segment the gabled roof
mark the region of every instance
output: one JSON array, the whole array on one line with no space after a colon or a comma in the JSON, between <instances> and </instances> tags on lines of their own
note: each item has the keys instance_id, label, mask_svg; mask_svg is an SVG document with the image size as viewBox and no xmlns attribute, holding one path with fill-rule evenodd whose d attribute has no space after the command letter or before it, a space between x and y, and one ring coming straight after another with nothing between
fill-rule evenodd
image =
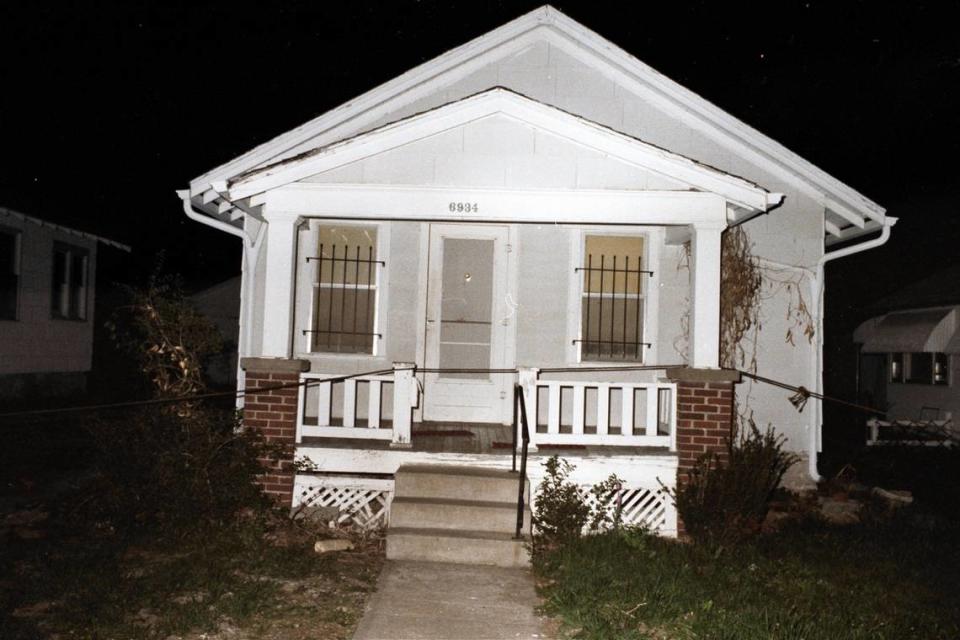
<instances>
[{"instance_id":1,"label":"gabled roof","mask_svg":"<svg viewBox=\"0 0 960 640\"><path fill-rule=\"evenodd\" d=\"M53 229L62 233L96 242L127 252L132 251L129 246L110 239L50 222L9 209L0 206L0 220L4 217L12 218L39 226Z\"/></svg>"},{"instance_id":2,"label":"gabled roof","mask_svg":"<svg viewBox=\"0 0 960 640\"><path fill-rule=\"evenodd\" d=\"M206 173L191 182L190 195L209 213L236 221L241 215L213 189L212 184L230 180L259 167L263 167L313 148L321 148L364 131L380 119L491 62L521 50L537 40L545 40L589 64L604 71L641 97L743 157L759 165L822 202L829 212L825 224L828 233L838 239L847 239L880 228L886 211L882 207L769 138L641 62L622 49L549 6L543 6L420 66Z\"/></svg>"},{"instance_id":3,"label":"gabled roof","mask_svg":"<svg viewBox=\"0 0 960 640\"><path fill-rule=\"evenodd\" d=\"M265 191L486 118L496 116L506 117L601 152L611 157L683 182L698 190L719 194L732 204L751 211L763 211L780 203L782 194L772 194L751 182L639 140L503 88L494 88L373 130L242 174L229 183L229 196L233 199L249 198Z\"/></svg>"}]
</instances>

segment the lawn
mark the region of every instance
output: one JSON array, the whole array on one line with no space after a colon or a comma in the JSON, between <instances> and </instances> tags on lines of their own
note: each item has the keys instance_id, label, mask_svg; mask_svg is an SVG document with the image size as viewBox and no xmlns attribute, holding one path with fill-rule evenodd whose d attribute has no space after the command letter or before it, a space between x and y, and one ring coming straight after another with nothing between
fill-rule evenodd
<instances>
[{"instance_id":1,"label":"lawn","mask_svg":"<svg viewBox=\"0 0 960 640\"><path fill-rule=\"evenodd\" d=\"M143 526L122 531L84 516L82 501L102 497L88 491L97 470L89 465L92 448L83 431L48 422L37 424L2 424L7 444L0 456L0 639L13 640L44 638L198 638L329 640L350 638L384 561L380 538L355 539L354 550L320 555L312 549L316 538L332 535L322 527L293 523L280 513L241 511L234 517L209 522L201 528Z\"/></svg>"},{"instance_id":2,"label":"lawn","mask_svg":"<svg viewBox=\"0 0 960 640\"><path fill-rule=\"evenodd\" d=\"M842 639L960 638L960 527L955 520L925 511L920 507L858 525L837 528L810 517L784 527L781 531L719 550L652 537L641 533L611 533L585 537L543 557L536 568L546 612L561 619L566 636L579 638Z\"/></svg>"}]
</instances>

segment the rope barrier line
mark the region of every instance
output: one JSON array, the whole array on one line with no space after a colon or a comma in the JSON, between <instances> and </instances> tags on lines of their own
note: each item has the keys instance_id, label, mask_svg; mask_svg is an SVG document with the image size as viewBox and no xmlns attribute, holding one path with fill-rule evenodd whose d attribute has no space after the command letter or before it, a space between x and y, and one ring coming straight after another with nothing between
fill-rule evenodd
<instances>
[{"instance_id":1,"label":"rope barrier line","mask_svg":"<svg viewBox=\"0 0 960 640\"><path fill-rule=\"evenodd\" d=\"M499 374L517 374L519 370L515 368L485 369L479 368L419 368L414 366L396 369L391 368L319 379L313 378L265 387L249 387L234 391L215 392L175 397L81 406L0 413L0 419L112 410L148 406L154 406L229 397L237 398L277 390L329 383L336 383L367 376L382 375L399 371L410 371L427 374L439 373L462 374L476 373ZM804 386L797 386L746 371L737 370L741 375L797 394L789 400L801 411L810 397L879 415L887 415L885 411L807 390ZM645 371L679 367L685 365L643 365L629 366L616 365L612 366L564 367L539 368L539 373L616 372Z\"/></svg>"}]
</instances>

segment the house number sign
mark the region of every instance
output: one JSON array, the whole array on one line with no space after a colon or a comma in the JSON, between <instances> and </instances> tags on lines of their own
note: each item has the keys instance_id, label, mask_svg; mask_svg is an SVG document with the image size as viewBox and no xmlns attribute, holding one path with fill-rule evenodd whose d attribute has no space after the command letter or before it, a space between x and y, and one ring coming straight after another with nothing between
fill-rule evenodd
<instances>
[{"instance_id":1,"label":"house number sign","mask_svg":"<svg viewBox=\"0 0 960 640\"><path fill-rule=\"evenodd\" d=\"M450 212L455 213L479 213L479 207L478 203L462 202L450 202L448 206Z\"/></svg>"}]
</instances>

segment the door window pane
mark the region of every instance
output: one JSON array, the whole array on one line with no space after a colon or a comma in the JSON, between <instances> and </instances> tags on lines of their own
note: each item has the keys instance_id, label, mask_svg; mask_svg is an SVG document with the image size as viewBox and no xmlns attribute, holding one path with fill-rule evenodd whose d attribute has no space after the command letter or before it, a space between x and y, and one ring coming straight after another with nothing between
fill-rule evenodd
<instances>
[{"instance_id":1,"label":"door window pane","mask_svg":"<svg viewBox=\"0 0 960 640\"><path fill-rule=\"evenodd\" d=\"M443 247L439 350L439 367L444 368L467 369L489 369L491 362L491 346L493 305L494 239L443 238ZM489 379L490 374L477 372L443 374L449 378Z\"/></svg>"}]
</instances>

